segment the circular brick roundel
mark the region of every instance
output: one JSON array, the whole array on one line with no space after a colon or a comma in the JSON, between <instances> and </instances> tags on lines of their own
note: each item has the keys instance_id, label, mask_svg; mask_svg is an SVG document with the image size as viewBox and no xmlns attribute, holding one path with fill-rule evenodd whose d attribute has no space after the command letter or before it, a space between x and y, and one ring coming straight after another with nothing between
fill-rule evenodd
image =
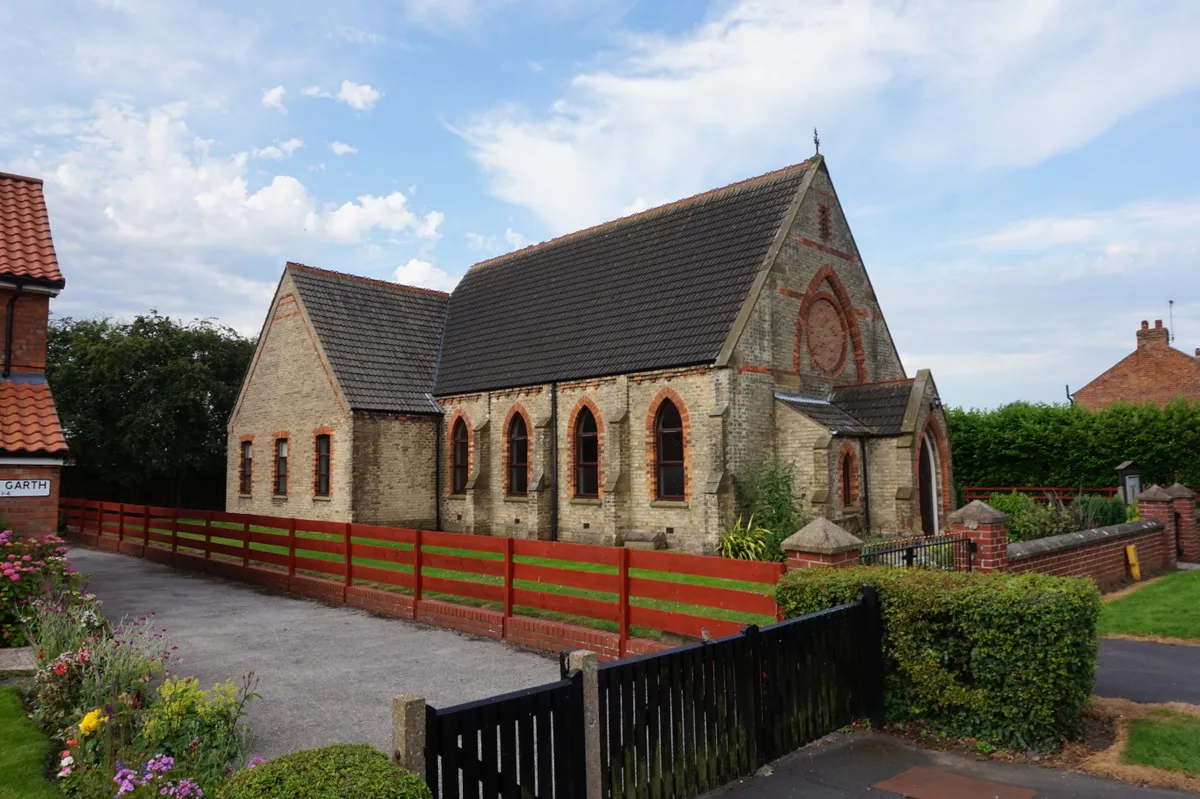
<instances>
[{"instance_id":1,"label":"circular brick roundel","mask_svg":"<svg viewBox=\"0 0 1200 799\"><path fill-rule=\"evenodd\" d=\"M841 314L833 302L824 298L817 298L810 306L807 322L807 338L809 354L814 365L826 376L833 377L841 371L845 359L848 336Z\"/></svg>"}]
</instances>

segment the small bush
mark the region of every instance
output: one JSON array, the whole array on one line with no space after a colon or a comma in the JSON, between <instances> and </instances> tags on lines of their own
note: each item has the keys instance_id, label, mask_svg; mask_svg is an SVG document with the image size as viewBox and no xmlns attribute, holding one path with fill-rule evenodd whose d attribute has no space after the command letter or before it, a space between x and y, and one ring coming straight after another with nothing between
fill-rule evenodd
<instances>
[{"instance_id":1,"label":"small bush","mask_svg":"<svg viewBox=\"0 0 1200 799\"><path fill-rule=\"evenodd\" d=\"M752 515L747 523L740 516L734 526L723 535L716 548L717 555L724 558L762 561L775 558L770 557L772 546L772 534L770 530L755 524L755 520ZM775 545L774 550L780 549Z\"/></svg>"},{"instance_id":2,"label":"small bush","mask_svg":"<svg viewBox=\"0 0 1200 799\"><path fill-rule=\"evenodd\" d=\"M1120 524L1125 523L1127 519L1127 509L1125 504L1118 494L1109 499L1095 494L1080 494L1072 502L1070 508L1079 529L1083 530Z\"/></svg>"},{"instance_id":3,"label":"small bush","mask_svg":"<svg viewBox=\"0 0 1200 799\"><path fill-rule=\"evenodd\" d=\"M986 503L1009 516L1008 525L1008 540L1012 542L1028 541L1052 536L1074 531L1078 528L1074 518L1055 501L1041 502L1024 493L1014 491L1008 494L995 493L990 496Z\"/></svg>"},{"instance_id":4,"label":"small bush","mask_svg":"<svg viewBox=\"0 0 1200 799\"><path fill-rule=\"evenodd\" d=\"M735 480L736 499L743 516L756 518L760 528L769 531L767 552L761 560L782 561L787 558L780 547L781 542L803 527L811 520L805 506L806 494L804 490L796 490L793 465L770 460L761 465L744 480Z\"/></svg>"},{"instance_id":5,"label":"small bush","mask_svg":"<svg viewBox=\"0 0 1200 799\"><path fill-rule=\"evenodd\" d=\"M367 745L336 744L318 749L295 752L241 772L228 782L218 794L219 799L431 799L432 793L421 777L391 763L385 755Z\"/></svg>"},{"instance_id":6,"label":"small bush","mask_svg":"<svg viewBox=\"0 0 1200 799\"><path fill-rule=\"evenodd\" d=\"M777 586L777 600L786 617L794 617L854 600L864 583L872 583L879 588L885 631L887 715L891 721L918 721L953 735L979 738L1013 747L1050 750L1080 732L1080 713L1090 697L1094 678L1097 643L1096 626L1101 604L1098 590L1090 580L1034 574L1017 575L937 572L876 567L813 569L788 572Z\"/></svg>"}]
</instances>

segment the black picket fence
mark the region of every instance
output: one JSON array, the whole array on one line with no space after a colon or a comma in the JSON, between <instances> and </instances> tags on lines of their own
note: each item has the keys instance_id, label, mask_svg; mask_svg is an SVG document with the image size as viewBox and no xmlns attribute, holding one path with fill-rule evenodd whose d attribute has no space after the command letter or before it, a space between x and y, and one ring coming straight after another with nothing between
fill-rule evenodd
<instances>
[{"instance_id":1,"label":"black picket fence","mask_svg":"<svg viewBox=\"0 0 1200 799\"><path fill-rule=\"evenodd\" d=\"M582 674L574 670L558 682L442 709L426 706L425 754L426 778L435 798L498 797L517 799L573 799L584 796L583 693Z\"/></svg>"},{"instance_id":2,"label":"black picket fence","mask_svg":"<svg viewBox=\"0 0 1200 799\"><path fill-rule=\"evenodd\" d=\"M864 545L860 551L859 560L862 565L889 566L907 568L919 568L946 571L972 571L976 544L968 538L950 535L884 541Z\"/></svg>"}]
</instances>

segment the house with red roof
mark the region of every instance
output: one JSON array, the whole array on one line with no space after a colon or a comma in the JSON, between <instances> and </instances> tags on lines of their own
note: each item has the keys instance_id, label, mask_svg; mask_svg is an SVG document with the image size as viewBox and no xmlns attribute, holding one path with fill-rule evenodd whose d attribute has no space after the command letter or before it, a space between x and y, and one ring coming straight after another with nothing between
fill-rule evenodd
<instances>
[{"instance_id":1,"label":"house with red roof","mask_svg":"<svg viewBox=\"0 0 1200 799\"><path fill-rule=\"evenodd\" d=\"M60 470L68 454L67 444L45 373L49 303L65 286L52 241L42 180L0 172L0 308L4 309L0 338L0 526L27 535L52 533L56 528Z\"/></svg>"}]
</instances>

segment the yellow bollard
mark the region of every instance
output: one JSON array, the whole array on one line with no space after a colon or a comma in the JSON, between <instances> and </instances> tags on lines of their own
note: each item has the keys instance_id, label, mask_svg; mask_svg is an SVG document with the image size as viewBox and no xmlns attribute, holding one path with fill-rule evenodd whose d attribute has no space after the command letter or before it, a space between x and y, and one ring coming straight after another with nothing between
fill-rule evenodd
<instances>
[{"instance_id":1,"label":"yellow bollard","mask_svg":"<svg viewBox=\"0 0 1200 799\"><path fill-rule=\"evenodd\" d=\"M1140 580L1140 566L1138 560L1137 553L1135 545L1127 545L1125 550L1132 578L1136 581Z\"/></svg>"}]
</instances>

